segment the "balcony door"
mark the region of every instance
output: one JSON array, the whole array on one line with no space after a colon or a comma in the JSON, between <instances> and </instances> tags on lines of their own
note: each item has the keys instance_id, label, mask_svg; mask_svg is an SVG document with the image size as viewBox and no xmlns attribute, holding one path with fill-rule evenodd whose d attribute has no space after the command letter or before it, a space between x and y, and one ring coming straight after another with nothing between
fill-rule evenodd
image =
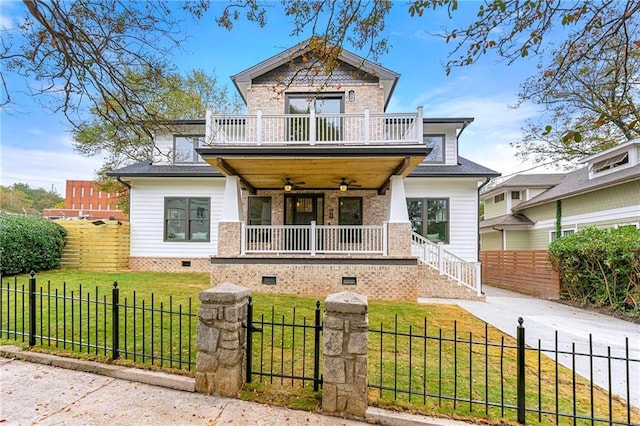
<instances>
[{"instance_id":1,"label":"balcony door","mask_svg":"<svg viewBox=\"0 0 640 426\"><path fill-rule=\"evenodd\" d=\"M337 141L342 140L342 116L338 116L344 112L344 98L342 94L325 94L321 95L303 94L287 94L286 101L286 106L287 114L293 115L296 114L304 115L304 117L290 117L288 120L288 136L290 141L294 141L305 142L310 140L310 134L309 115L312 107L320 117L316 117L316 134L315 140L320 141ZM327 114L331 116L321 116Z\"/></svg>"},{"instance_id":2,"label":"balcony door","mask_svg":"<svg viewBox=\"0 0 640 426\"><path fill-rule=\"evenodd\" d=\"M320 194L289 194L285 196L285 225L310 225L313 220L318 225L322 225L324 218L324 196ZM304 251L310 250L311 246L311 237L309 228L300 229L293 227L285 232L285 246L287 250ZM315 249L321 249L318 242ZM314 237L318 240L318 234Z\"/></svg>"}]
</instances>

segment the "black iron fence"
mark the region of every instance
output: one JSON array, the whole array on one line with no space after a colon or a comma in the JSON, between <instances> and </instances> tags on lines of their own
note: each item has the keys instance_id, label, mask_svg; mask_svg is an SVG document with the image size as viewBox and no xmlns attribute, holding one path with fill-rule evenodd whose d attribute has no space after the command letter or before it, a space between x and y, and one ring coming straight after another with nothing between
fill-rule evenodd
<instances>
[{"instance_id":1,"label":"black iron fence","mask_svg":"<svg viewBox=\"0 0 640 426\"><path fill-rule=\"evenodd\" d=\"M520 317L515 340L501 336L496 341L490 338L491 331L486 323L483 335L474 337L472 333L460 334L454 321L453 333L443 333L442 329L429 329L425 317L422 326L399 326L397 317L392 329L381 325L369 328L369 388L377 390L377 398L411 406L419 405L428 410L493 418L506 418L522 423L640 425L640 410L628 403L633 396L630 379L640 373L640 359L630 358L628 338L623 355L612 355L610 347L605 354L594 354L591 338L587 352L577 351L574 342L568 351L559 346L557 330L553 347L544 347L539 340L536 348L525 345L525 328ZM614 375L622 376L625 384L620 397L614 395L611 382ZM601 387L594 384L594 370L608 377L608 386ZM586 365L586 378L576 373L581 362ZM563 367L559 359L569 360L569 367Z\"/></svg>"},{"instance_id":2,"label":"black iron fence","mask_svg":"<svg viewBox=\"0 0 640 426\"><path fill-rule=\"evenodd\" d=\"M249 299L247 326L247 340L246 379L247 383L251 383L255 375L260 382L274 383L274 379L282 384L286 382L292 385L299 384L313 384L313 390L318 392L322 381L320 372L321 352L320 340L322 328L320 302L317 300L313 321L309 321L306 317L297 317L295 306L292 310L290 319L283 315L277 315L273 306L270 315L261 314L259 319L254 318L253 309L253 300Z\"/></svg>"},{"instance_id":3,"label":"black iron fence","mask_svg":"<svg viewBox=\"0 0 640 426\"><path fill-rule=\"evenodd\" d=\"M122 358L163 367L195 370L195 330L198 320L197 314L193 312L191 298L185 303L175 303L170 295L168 300L157 301L152 293L150 300L138 297L134 290L131 296L122 296L116 282L107 294L101 294L97 286L92 293L79 285L76 290L69 290L65 282L60 288L47 282L46 286L37 287L36 278L32 272L27 287L18 284L17 276L10 282L0 278L0 338L17 341L28 342L29 346L46 346L115 359Z\"/></svg>"}]
</instances>

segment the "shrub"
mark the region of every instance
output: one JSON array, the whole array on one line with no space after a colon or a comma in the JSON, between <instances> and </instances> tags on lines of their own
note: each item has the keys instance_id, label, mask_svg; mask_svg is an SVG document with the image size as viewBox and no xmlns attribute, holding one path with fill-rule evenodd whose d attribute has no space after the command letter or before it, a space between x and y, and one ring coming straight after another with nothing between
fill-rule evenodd
<instances>
[{"instance_id":1,"label":"shrub","mask_svg":"<svg viewBox=\"0 0 640 426\"><path fill-rule=\"evenodd\" d=\"M549 258L555 270L560 271L563 287L571 299L582 304L590 304L596 306L605 306L618 310L630 310L640 313L640 230L633 227L621 227L617 229L603 229L589 228L554 241L549 247Z\"/></svg>"},{"instance_id":2,"label":"shrub","mask_svg":"<svg viewBox=\"0 0 640 426\"><path fill-rule=\"evenodd\" d=\"M14 275L32 270L37 271L53 269L59 267L63 248L66 242L67 231L58 224L39 217L0 214L0 274L5 275Z\"/></svg>"}]
</instances>

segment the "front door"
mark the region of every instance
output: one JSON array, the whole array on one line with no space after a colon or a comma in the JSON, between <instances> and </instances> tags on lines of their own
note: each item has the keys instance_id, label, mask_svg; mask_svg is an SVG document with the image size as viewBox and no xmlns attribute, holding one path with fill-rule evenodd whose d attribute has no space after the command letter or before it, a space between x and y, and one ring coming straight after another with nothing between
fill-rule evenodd
<instances>
[{"instance_id":1,"label":"front door","mask_svg":"<svg viewBox=\"0 0 640 426\"><path fill-rule=\"evenodd\" d=\"M321 194L289 194L285 196L285 225L310 225L312 221L316 221L316 225L323 225L324 215L324 196ZM311 236L308 228L293 227L285 232L285 245L287 250L298 251L309 251L311 247ZM316 249L321 249L317 242ZM316 234L316 241L318 239Z\"/></svg>"}]
</instances>

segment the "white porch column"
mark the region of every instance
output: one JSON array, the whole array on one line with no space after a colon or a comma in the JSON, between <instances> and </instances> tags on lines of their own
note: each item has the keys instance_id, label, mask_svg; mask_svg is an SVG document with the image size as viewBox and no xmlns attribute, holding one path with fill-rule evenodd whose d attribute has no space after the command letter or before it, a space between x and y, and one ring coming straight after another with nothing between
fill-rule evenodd
<instances>
[{"instance_id":1,"label":"white porch column","mask_svg":"<svg viewBox=\"0 0 640 426\"><path fill-rule=\"evenodd\" d=\"M395 175L397 176L391 176L390 181L390 198L388 208L387 221L390 223L400 223L409 222L408 212L407 208L403 177Z\"/></svg>"},{"instance_id":2,"label":"white porch column","mask_svg":"<svg viewBox=\"0 0 640 426\"><path fill-rule=\"evenodd\" d=\"M390 179L390 190L388 210L387 214L388 246L388 256L406 257L411 256L411 225L409 219L405 194L403 176L392 176Z\"/></svg>"},{"instance_id":3,"label":"white porch column","mask_svg":"<svg viewBox=\"0 0 640 426\"><path fill-rule=\"evenodd\" d=\"M218 224L218 256L223 257L235 257L242 254L242 206L239 179L237 176L227 176L225 187L221 218Z\"/></svg>"},{"instance_id":4,"label":"white porch column","mask_svg":"<svg viewBox=\"0 0 640 426\"><path fill-rule=\"evenodd\" d=\"M242 219L242 208L240 186L240 182L238 176L227 176L225 186L223 206L220 222L240 222Z\"/></svg>"}]
</instances>

